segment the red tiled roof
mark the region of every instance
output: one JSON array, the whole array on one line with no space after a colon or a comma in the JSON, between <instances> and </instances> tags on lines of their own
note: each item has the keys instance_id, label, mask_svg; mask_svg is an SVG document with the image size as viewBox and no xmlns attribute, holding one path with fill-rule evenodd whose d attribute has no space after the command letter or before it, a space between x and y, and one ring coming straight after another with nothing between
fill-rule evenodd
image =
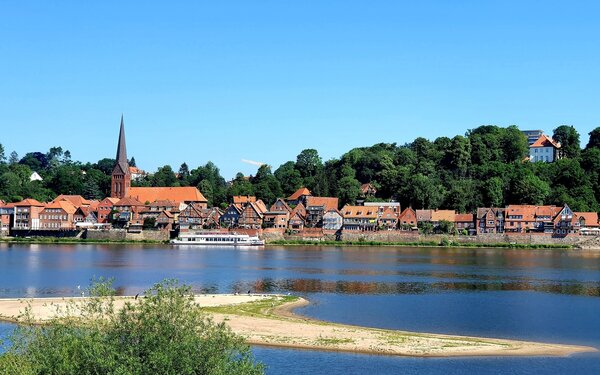
<instances>
[{"instance_id":1,"label":"red tiled roof","mask_svg":"<svg viewBox=\"0 0 600 375\"><path fill-rule=\"evenodd\" d=\"M474 220L474 215L472 214L456 214L454 220L454 222L458 223L459 222L473 222Z\"/></svg>"},{"instance_id":2,"label":"red tiled roof","mask_svg":"<svg viewBox=\"0 0 600 375\"><path fill-rule=\"evenodd\" d=\"M26 206L31 206L42 207L46 206L42 203L32 198L28 198L18 202L14 203L14 206L19 207Z\"/></svg>"},{"instance_id":3,"label":"red tiled roof","mask_svg":"<svg viewBox=\"0 0 600 375\"><path fill-rule=\"evenodd\" d=\"M154 207L174 207L179 205L175 202L170 200L158 200L160 201L155 201L149 204L149 206Z\"/></svg>"},{"instance_id":4,"label":"red tiled roof","mask_svg":"<svg viewBox=\"0 0 600 375\"><path fill-rule=\"evenodd\" d=\"M124 197L116 203L115 202L114 206L144 206L144 203L143 203L136 199L131 197Z\"/></svg>"},{"instance_id":5,"label":"red tiled roof","mask_svg":"<svg viewBox=\"0 0 600 375\"><path fill-rule=\"evenodd\" d=\"M236 204L243 204L252 202L256 202L257 198L254 196L233 196L233 203Z\"/></svg>"},{"instance_id":6,"label":"red tiled roof","mask_svg":"<svg viewBox=\"0 0 600 375\"><path fill-rule=\"evenodd\" d=\"M416 214L418 222L419 221L431 221L432 219L432 214L433 210L425 209L421 210L416 210Z\"/></svg>"},{"instance_id":7,"label":"red tiled roof","mask_svg":"<svg viewBox=\"0 0 600 375\"><path fill-rule=\"evenodd\" d=\"M80 195L64 195L62 194L58 196L51 202L61 201L59 200L66 200L72 203L75 207L88 206L89 206L91 202Z\"/></svg>"},{"instance_id":8,"label":"red tiled roof","mask_svg":"<svg viewBox=\"0 0 600 375\"><path fill-rule=\"evenodd\" d=\"M301 216L305 216L306 214L306 210L305 206L301 203L299 203L299 204L295 206L291 213L292 216L297 213L299 213Z\"/></svg>"},{"instance_id":9,"label":"red tiled roof","mask_svg":"<svg viewBox=\"0 0 600 375\"><path fill-rule=\"evenodd\" d=\"M377 219L377 207L359 206L353 206L347 205L342 208L342 214L344 218L364 218Z\"/></svg>"},{"instance_id":10,"label":"red tiled roof","mask_svg":"<svg viewBox=\"0 0 600 375\"><path fill-rule=\"evenodd\" d=\"M431 214L431 219L433 222L444 221L454 222L456 213L456 211L452 210L433 210Z\"/></svg>"},{"instance_id":11,"label":"red tiled roof","mask_svg":"<svg viewBox=\"0 0 600 375\"><path fill-rule=\"evenodd\" d=\"M169 200L177 202L208 202L202 194L196 187L131 187L129 190L128 196L136 199L142 202L154 202L158 200Z\"/></svg>"},{"instance_id":12,"label":"red tiled roof","mask_svg":"<svg viewBox=\"0 0 600 375\"><path fill-rule=\"evenodd\" d=\"M266 206L262 200L258 200L255 202L254 203L260 211L260 213L264 213L268 211L267 207Z\"/></svg>"},{"instance_id":13,"label":"red tiled roof","mask_svg":"<svg viewBox=\"0 0 600 375\"><path fill-rule=\"evenodd\" d=\"M285 209L288 212L292 212L292 210L289 206L283 199L279 198L278 198L275 203L271 206L270 211L276 211L275 208L277 207L277 203L281 204Z\"/></svg>"},{"instance_id":14,"label":"red tiled roof","mask_svg":"<svg viewBox=\"0 0 600 375\"><path fill-rule=\"evenodd\" d=\"M529 147L550 147L559 148L561 147L560 143L559 143L555 141L551 138L543 134Z\"/></svg>"},{"instance_id":15,"label":"red tiled roof","mask_svg":"<svg viewBox=\"0 0 600 375\"><path fill-rule=\"evenodd\" d=\"M311 196L312 194L306 187L302 187L295 192L289 197L287 199L288 201L292 201L297 200L301 197L304 196Z\"/></svg>"},{"instance_id":16,"label":"red tiled roof","mask_svg":"<svg viewBox=\"0 0 600 375\"><path fill-rule=\"evenodd\" d=\"M68 213L68 214L72 214L76 212L78 208L74 206L70 201L66 200L58 200L60 201L55 201L48 203L45 207L45 209L61 209Z\"/></svg>"},{"instance_id":17,"label":"red tiled roof","mask_svg":"<svg viewBox=\"0 0 600 375\"><path fill-rule=\"evenodd\" d=\"M588 227L598 227L600 226L598 220L598 214L595 212L574 212L575 215L577 219L582 218L585 220L585 226Z\"/></svg>"},{"instance_id":18,"label":"red tiled roof","mask_svg":"<svg viewBox=\"0 0 600 375\"><path fill-rule=\"evenodd\" d=\"M306 205L307 207L314 206L323 206L326 212L332 209L338 209L339 199L336 197L315 197L311 196L307 198Z\"/></svg>"},{"instance_id":19,"label":"red tiled roof","mask_svg":"<svg viewBox=\"0 0 600 375\"><path fill-rule=\"evenodd\" d=\"M365 194L370 190L375 190L376 192L376 188L370 183L366 183L361 185L360 189L363 194Z\"/></svg>"},{"instance_id":20,"label":"red tiled roof","mask_svg":"<svg viewBox=\"0 0 600 375\"><path fill-rule=\"evenodd\" d=\"M385 208L381 214L381 218L385 219L394 218L398 218L399 216L399 212L393 207L392 207L389 206Z\"/></svg>"},{"instance_id":21,"label":"red tiled roof","mask_svg":"<svg viewBox=\"0 0 600 375\"><path fill-rule=\"evenodd\" d=\"M109 203L113 205L119 201L121 199L112 197L106 197L108 198L104 198L100 203L100 204L104 204L102 205Z\"/></svg>"}]
</instances>

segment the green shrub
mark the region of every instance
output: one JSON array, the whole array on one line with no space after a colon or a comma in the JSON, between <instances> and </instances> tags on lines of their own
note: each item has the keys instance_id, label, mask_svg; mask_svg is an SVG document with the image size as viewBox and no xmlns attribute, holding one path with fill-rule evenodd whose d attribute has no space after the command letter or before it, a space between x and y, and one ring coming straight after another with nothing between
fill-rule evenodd
<instances>
[{"instance_id":1,"label":"green shrub","mask_svg":"<svg viewBox=\"0 0 600 375\"><path fill-rule=\"evenodd\" d=\"M138 299L126 303L124 308L117 310L113 307L113 291L107 287L111 281L101 280L89 289L92 297L85 305L80 315L67 311L66 317L55 319L42 326L27 324L18 326L11 340L11 346L0 358L0 374L28 375L33 374L140 374L263 374L263 366L254 362L250 350L241 337L235 335L222 323L217 324L200 311L189 286L183 286L172 280L157 284ZM31 317L26 316L23 323L31 323Z\"/></svg>"}]
</instances>

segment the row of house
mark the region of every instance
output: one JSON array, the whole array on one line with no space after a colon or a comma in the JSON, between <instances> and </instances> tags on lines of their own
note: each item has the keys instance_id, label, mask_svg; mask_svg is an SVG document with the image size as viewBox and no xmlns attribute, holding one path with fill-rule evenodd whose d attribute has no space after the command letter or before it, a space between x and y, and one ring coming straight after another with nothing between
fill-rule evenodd
<instances>
[{"instance_id":1,"label":"row of house","mask_svg":"<svg viewBox=\"0 0 600 375\"><path fill-rule=\"evenodd\" d=\"M41 230L48 231L71 230L95 227L107 228L114 227L137 231L147 228L182 231L212 228L247 229L274 228L286 230L301 230L305 228L321 228L327 231L366 231L389 230L414 231L420 228L428 228L432 231L454 231L467 234L522 233L545 233L554 235L583 234L600 234L598 214L594 212L574 212L567 205L561 206L512 205L502 208L478 208L475 213L458 213L453 210L402 209L398 202L365 202L361 205L346 205L340 209L337 197L314 197L307 188L301 188L286 199L280 198L268 208L261 199L251 196L235 196L232 203L224 210L207 207L207 201L195 187L179 187L174 188L131 188L128 196L121 198L108 197L101 201L88 200L78 195L60 195L47 204L30 198L14 203L6 204L0 201L0 231L5 232L11 230Z\"/></svg>"}]
</instances>

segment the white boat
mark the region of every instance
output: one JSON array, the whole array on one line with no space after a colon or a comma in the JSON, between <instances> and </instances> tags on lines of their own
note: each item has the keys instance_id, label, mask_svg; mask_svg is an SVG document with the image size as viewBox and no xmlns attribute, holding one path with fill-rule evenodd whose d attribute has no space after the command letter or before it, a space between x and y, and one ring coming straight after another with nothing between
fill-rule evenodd
<instances>
[{"instance_id":1,"label":"white boat","mask_svg":"<svg viewBox=\"0 0 600 375\"><path fill-rule=\"evenodd\" d=\"M264 246L264 241L259 239L257 236L251 236L244 234L206 233L181 233L177 238L172 240L171 243L177 245L192 245L215 246Z\"/></svg>"}]
</instances>

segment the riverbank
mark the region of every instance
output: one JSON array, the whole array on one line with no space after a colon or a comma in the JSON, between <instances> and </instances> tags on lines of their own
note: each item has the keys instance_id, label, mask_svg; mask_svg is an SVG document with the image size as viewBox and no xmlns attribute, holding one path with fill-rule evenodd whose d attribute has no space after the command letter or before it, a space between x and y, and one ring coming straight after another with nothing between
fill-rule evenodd
<instances>
[{"instance_id":1,"label":"riverbank","mask_svg":"<svg viewBox=\"0 0 600 375\"><path fill-rule=\"evenodd\" d=\"M306 300L297 297L276 295L198 295L195 301L218 322L224 322L236 333L244 337L249 344L317 350L422 357L491 356L567 356L572 354L598 351L593 347L542 343L500 339L420 333L362 327L326 322L299 316L293 313L293 309L308 304ZM65 298L8 299L0 300L0 320L18 322L20 313L28 306L36 322L41 323L56 316L58 311L64 311L68 306L75 307L80 306L87 298ZM135 302L135 297L116 297L115 308L119 309L127 302Z\"/></svg>"},{"instance_id":2,"label":"riverbank","mask_svg":"<svg viewBox=\"0 0 600 375\"><path fill-rule=\"evenodd\" d=\"M0 243L46 244L167 244L169 241L145 240L121 240L99 239L74 238L72 237L0 237Z\"/></svg>"},{"instance_id":3,"label":"riverbank","mask_svg":"<svg viewBox=\"0 0 600 375\"><path fill-rule=\"evenodd\" d=\"M273 240L266 243L267 246L300 246L304 245L315 246L350 246L355 247L359 246L406 247L449 247L472 248L498 248L521 249L573 249L573 245L551 244L529 244L507 243L463 243L450 240L444 241L429 241L407 242L393 242L371 241L356 241L302 240Z\"/></svg>"},{"instance_id":4,"label":"riverbank","mask_svg":"<svg viewBox=\"0 0 600 375\"><path fill-rule=\"evenodd\" d=\"M336 246L359 247L375 246L378 247L448 247L471 248L496 248L519 249L574 249L575 247L571 245L551 244L529 244L507 243L462 243L449 240L445 241L393 242L373 241L343 241L321 240L310 240L272 240L267 242L265 246ZM169 241L146 240L121 240L49 237L1 237L0 243L31 244L169 244Z\"/></svg>"}]
</instances>

